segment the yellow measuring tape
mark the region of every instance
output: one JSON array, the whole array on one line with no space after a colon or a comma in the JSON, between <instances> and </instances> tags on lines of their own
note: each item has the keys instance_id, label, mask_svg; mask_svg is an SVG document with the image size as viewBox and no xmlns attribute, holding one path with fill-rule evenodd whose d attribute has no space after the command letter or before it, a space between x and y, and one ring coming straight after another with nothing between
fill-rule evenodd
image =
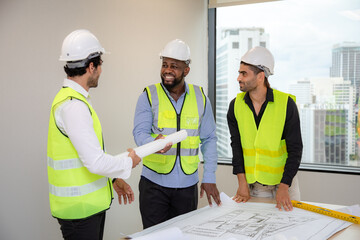
<instances>
[{"instance_id":1,"label":"yellow measuring tape","mask_svg":"<svg viewBox=\"0 0 360 240\"><path fill-rule=\"evenodd\" d=\"M291 200L293 206L299 208L310 211L325 215L329 216L343 220L351 222L358 224L360 224L360 217L332 210L305 203L299 201Z\"/></svg>"}]
</instances>

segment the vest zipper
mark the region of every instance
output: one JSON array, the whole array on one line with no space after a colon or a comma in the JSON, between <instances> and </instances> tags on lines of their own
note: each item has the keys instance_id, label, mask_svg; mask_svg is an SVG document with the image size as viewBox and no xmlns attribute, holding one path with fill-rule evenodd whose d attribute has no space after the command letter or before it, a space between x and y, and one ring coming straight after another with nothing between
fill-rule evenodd
<instances>
[{"instance_id":1,"label":"vest zipper","mask_svg":"<svg viewBox=\"0 0 360 240\"><path fill-rule=\"evenodd\" d=\"M177 113L177 131L180 131L180 119L181 115ZM177 157L178 155L180 159L180 151L181 147L180 146L181 142L177 143Z\"/></svg>"}]
</instances>

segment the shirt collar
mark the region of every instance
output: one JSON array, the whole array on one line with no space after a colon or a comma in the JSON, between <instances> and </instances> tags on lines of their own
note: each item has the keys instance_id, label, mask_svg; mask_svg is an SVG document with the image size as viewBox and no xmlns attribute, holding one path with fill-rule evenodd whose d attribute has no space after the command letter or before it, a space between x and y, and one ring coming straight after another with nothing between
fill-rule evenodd
<instances>
[{"instance_id":1,"label":"shirt collar","mask_svg":"<svg viewBox=\"0 0 360 240\"><path fill-rule=\"evenodd\" d=\"M64 87L69 87L76 91L77 92L81 94L86 98L90 97L89 96L88 90L87 92L81 85L80 85L74 81L69 79L64 79L63 86Z\"/></svg>"},{"instance_id":2,"label":"shirt collar","mask_svg":"<svg viewBox=\"0 0 360 240\"><path fill-rule=\"evenodd\" d=\"M170 93L169 92L163 84L161 81L160 85L161 84L164 90L169 97L170 95ZM184 81L185 87L185 93L187 93L188 95L189 91L189 87L187 83L185 82Z\"/></svg>"},{"instance_id":3,"label":"shirt collar","mask_svg":"<svg viewBox=\"0 0 360 240\"><path fill-rule=\"evenodd\" d=\"M266 98L266 102L274 102L274 100L273 89L271 88L267 88ZM251 102L251 100L248 92L247 91L244 97L245 102L247 103Z\"/></svg>"}]
</instances>

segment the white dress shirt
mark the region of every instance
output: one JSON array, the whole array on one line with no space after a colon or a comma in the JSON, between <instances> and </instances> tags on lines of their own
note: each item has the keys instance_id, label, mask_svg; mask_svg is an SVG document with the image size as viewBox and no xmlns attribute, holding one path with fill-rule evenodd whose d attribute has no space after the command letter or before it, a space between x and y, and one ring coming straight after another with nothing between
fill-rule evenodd
<instances>
[{"instance_id":1,"label":"white dress shirt","mask_svg":"<svg viewBox=\"0 0 360 240\"><path fill-rule=\"evenodd\" d=\"M55 112L55 118L56 124L61 131L68 136L85 167L92 173L113 178L121 178L126 179L130 177L132 166L132 159L129 157L120 158L119 156L113 156L105 153L102 148L96 135L93 126L93 121L88 106L83 101L76 99L71 100L67 100L58 107ZM65 87L69 87L73 89L84 96L91 105L89 94L85 89L75 82L65 78L63 85Z\"/></svg>"}]
</instances>

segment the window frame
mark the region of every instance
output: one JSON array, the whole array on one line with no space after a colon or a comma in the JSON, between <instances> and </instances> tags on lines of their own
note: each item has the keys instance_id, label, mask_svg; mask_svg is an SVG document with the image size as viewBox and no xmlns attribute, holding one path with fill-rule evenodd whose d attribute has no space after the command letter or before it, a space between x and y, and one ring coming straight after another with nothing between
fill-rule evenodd
<instances>
[{"instance_id":1,"label":"window frame","mask_svg":"<svg viewBox=\"0 0 360 240\"><path fill-rule=\"evenodd\" d=\"M215 90L216 82L216 8L208 8L208 96L210 100L213 113L216 122L216 88ZM349 174L354 175L360 175L360 167L347 166L335 165L337 166L330 165L311 163L301 163L299 169L303 171L309 171L327 173ZM225 165L232 165L232 158L218 157L218 164Z\"/></svg>"}]
</instances>

